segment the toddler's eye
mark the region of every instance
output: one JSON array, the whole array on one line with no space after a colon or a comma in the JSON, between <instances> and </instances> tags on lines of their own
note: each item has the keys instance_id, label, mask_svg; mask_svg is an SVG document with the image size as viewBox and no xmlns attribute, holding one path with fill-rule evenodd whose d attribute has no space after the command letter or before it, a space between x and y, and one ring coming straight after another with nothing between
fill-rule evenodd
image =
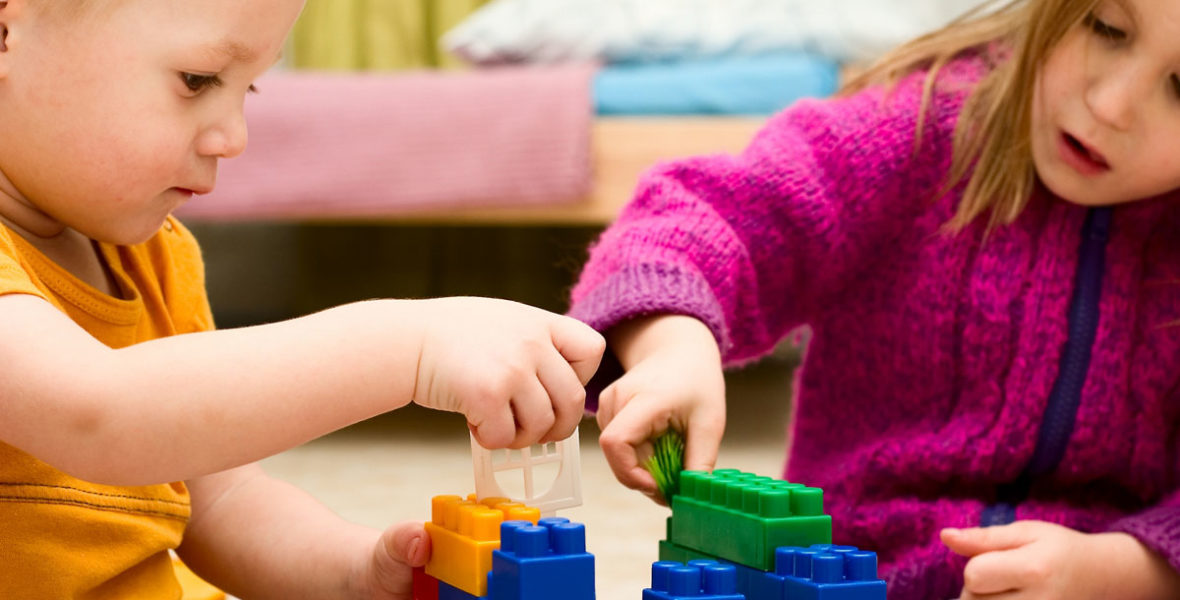
<instances>
[{"instance_id":1,"label":"toddler's eye","mask_svg":"<svg viewBox=\"0 0 1180 600\"><path fill-rule=\"evenodd\" d=\"M1126 39L1127 35L1124 31L1110 25L1098 18L1095 14L1091 12L1084 19L1084 24L1095 34L1113 41L1122 41Z\"/></svg>"},{"instance_id":2,"label":"toddler's eye","mask_svg":"<svg viewBox=\"0 0 1180 600\"><path fill-rule=\"evenodd\" d=\"M184 72L180 72L180 76L184 84L188 90L194 93L198 93L210 87L218 87L222 85L221 79L215 75L202 75Z\"/></svg>"}]
</instances>

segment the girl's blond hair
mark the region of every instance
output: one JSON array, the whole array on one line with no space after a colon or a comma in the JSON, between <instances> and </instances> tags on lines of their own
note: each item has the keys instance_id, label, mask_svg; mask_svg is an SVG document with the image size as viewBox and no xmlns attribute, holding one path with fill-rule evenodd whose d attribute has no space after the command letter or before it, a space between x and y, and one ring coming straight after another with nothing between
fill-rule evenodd
<instances>
[{"instance_id":1,"label":"girl's blond hair","mask_svg":"<svg viewBox=\"0 0 1180 600\"><path fill-rule=\"evenodd\" d=\"M927 68L914 151L920 146L925 113L929 105L939 70L956 57L970 51L987 52L992 44L1010 50L1011 54L982 79L964 105L955 130L952 163L940 196L967 179L967 186L956 213L947 226L957 232L982 215L988 214L988 229L1013 222L1028 203L1036 178L1031 149L1031 117L1034 91L1040 66L1068 30L1084 19L1100 0L1011 0L995 8L996 0L990 1L943 28L898 47L845 85L840 94L849 94L876 84L892 85L907 74Z\"/></svg>"}]
</instances>

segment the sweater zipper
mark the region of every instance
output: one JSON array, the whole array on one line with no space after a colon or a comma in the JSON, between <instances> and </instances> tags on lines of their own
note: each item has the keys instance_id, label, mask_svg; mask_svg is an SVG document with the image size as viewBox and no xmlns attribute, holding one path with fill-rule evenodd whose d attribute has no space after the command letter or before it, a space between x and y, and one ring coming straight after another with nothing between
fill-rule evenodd
<instances>
[{"instance_id":1,"label":"sweater zipper","mask_svg":"<svg viewBox=\"0 0 1180 600\"><path fill-rule=\"evenodd\" d=\"M1003 525L1016 521L1016 506L1027 498L1034 480L1052 472L1062 460L1073 430L1099 324L1101 291L1112 212L1110 206L1089 209L1084 223L1074 289L1068 315L1068 335L1059 364L1059 373L1048 399L1033 456L1015 481L1000 486L997 490L997 501L983 510L981 517L981 526Z\"/></svg>"}]
</instances>

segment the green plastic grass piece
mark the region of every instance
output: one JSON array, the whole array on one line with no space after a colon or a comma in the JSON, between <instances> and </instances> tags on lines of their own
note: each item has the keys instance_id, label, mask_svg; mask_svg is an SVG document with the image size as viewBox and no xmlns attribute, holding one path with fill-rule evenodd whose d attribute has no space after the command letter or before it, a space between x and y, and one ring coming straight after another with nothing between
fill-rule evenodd
<instances>
[{"instance_id":1,"label":"green plastic grass piece","mask_svg":"<svg viewBox=\"0 0 1180 600\"><path fill-rule=\"evenodd\" d=\"M674 429L669 429L653 443L653 455L648 460L645 466L655 480L659 491L665 500L671 502L672 497L679 493L680 474L683 469L685 442L682 434Z\"/></svg>"}]
</instances>

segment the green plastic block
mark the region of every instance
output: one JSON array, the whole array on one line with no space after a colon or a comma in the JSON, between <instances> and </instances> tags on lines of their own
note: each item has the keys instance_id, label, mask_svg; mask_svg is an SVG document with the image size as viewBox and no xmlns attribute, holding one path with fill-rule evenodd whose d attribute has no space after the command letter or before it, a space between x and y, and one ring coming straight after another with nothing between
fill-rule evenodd
<instances>
[{"instance_id":1,"label":"green plastic block","mask_svg":"<svg viewBox=\"0 0 1180 600\"><path fill-rule=\"evenodd\" d=\"M831 517L823 513L823 493L820 489L728 469L709 473L686 471L681 474L681 493L673 498L672 507L673 513L668 528L668 541L679 546L695 550L763 571L773 571L775 567L775 549L780 546L807 546L831 543Z\"/></svg>"},{"instance_id":2,"label":"green plastic block","mask_svg":"<svg viewBox=\"0 0 1180 600\"><path fill-rule=\"evenodd\" d=\"M665 540L659 540L659 560L664 561L675 561L683 563L694 560L719 560L719 557L714 556L678 545L672 542Z\"/></svg>"}]
</instances>

